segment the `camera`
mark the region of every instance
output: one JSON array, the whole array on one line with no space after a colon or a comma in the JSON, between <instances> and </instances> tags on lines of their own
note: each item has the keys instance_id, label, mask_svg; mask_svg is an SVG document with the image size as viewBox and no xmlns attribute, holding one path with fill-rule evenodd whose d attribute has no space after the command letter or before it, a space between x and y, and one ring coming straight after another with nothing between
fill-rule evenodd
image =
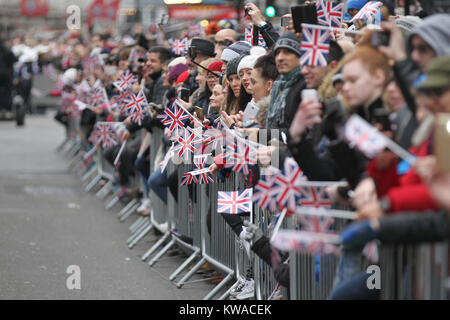
<instances>
[{"instance_id":1,"label":"camera","mask_svg":"<svg viewBox=\"0 0 450 320\"><path fill-rule=\"evenodd\" d=\"M250 8L245 8L245 9L244 13L245 12L244 16L248 16L248 14L250 10Z\"/></svg>"},{"instance_id":2,"label":"camera","mask_svg":"<svg viewBox=\"0 0 450 320\"><path fill-rule=\"evenodd\" d=\"M371 45L376 48L376 47L383 46L388 46L390 41L390 31L385 31L373 30L371 36Z\"/></svg>"}]
</instances>

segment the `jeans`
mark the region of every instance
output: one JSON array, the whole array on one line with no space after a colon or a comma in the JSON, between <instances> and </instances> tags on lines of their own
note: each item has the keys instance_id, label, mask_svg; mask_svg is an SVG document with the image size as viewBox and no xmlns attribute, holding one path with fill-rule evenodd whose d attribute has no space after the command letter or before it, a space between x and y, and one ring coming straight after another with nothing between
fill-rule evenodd
<instances>
[{"instance_id":1,"label":"jeans","mask_svg":"<svg viewBox=\"0 0 450 320\"><path fill-rule=\"evenodd\" d=\"M148 195L150 191L148 181L150 173L150 161L145 157L147 156L142 156L137 158L134 164L136 170L137 170L143 181L144 186L146 191L146 195Z\"/></svg>"},{"instance_id":2,"label":"jeans","mask_svg":"<svg viewBox=\"0 0 450 320\"><path fill-rule=\"evenodd\" d=\"M378 300L380 297L380 289L369 289L367 285L367 281L370 275L370 274L364 272L342 282L340 286L336 287L332 292L329 297L330 300Z\"/></svg>"},{"instance_id":3,"label":"jeans","mask_svg":"<svg viewBox=\"0 0 450 320\"><path fill-rule=\"evenodd\" d=\"M358 248L352 249L343 250L340 258L338 264L334 281L333 288L336 288L349 279L352 278L360 272L361 272L361 264L362 258L361 254L362 248Z\"/></svg>"},{"instance_id":4,"label":"jeans","mask_svg":"<svg viewBox=\"0 0 450 320\"><path fill-rule=\"evenodd\" d=\"M161 169L156 169L150 176L148 180L148 185L150 190L153 190L158 197L167 204L167 175L166 170L162 173L161 174Z\"/></svg>"}]
</instances>

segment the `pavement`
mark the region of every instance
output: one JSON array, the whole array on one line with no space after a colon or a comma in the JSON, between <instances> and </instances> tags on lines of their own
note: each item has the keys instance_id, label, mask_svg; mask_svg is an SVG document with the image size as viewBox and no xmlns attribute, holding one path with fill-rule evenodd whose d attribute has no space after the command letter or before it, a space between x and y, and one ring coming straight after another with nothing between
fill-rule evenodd
<instances>
[{"instance_id":1,"label":"pavement","mask_svg":"<svg viewBox=\"0 0 450 320\"><path fill-rule=\"evenodd\" d=\"M153 232L143 239L131 251L125 243L130 235L128 228L136 219L136 214L121 224L117 218L118 207L107 212L103 203L92 194L85 193L80 179L67 169L68 161L55 150L64 139L65 129L53 119L54 110L42 115L27 116L25 127L16 127L14 122L0 121L0 299L119 299L147 299L156 300L201 299L215 286L204 281L190 283L179 289L167 278L183 261L181 256L165 256L152 268L139 258L159 239ZM68 289L67 282L72 275L69 266L79 266L80 289ZM202 280L202 275L196 275L192 280Z\"/></svg>"}]
</instances>

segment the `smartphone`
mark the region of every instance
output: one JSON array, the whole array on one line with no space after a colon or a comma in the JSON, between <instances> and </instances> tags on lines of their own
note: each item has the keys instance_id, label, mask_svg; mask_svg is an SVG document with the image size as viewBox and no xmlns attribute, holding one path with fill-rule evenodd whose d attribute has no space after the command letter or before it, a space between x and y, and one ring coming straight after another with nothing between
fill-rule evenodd
<instances>
[{"instance_id":1,"label":"smartphone","mask_svg":"<svg viewBox=\"0 0 450 320\"><path fill-rule=\"evenodd\" d=\"M291 11L294 28L297 33L301 33L302 31L302 26L301 28L302 23L309 24L318 24L316 7L314 4L310 5L301 4L301 5L292 6Z\"/></svg>"},{"instance_id":2,"label":"smartphone","mask_svg":"<svg viewBox=\"0 0 450 320\"><path fill-rule=\"evenodd\" d=\"M289 27L290 23L290 21L293 19L290 17L282 17L281 20L281 26L284 27Z\"/></svg>"},{"instance_id":3,"label":"smartphone","mask_svg":"<svg viewBox=\"0 0 450 320\"><path fill-rule=\"evenodd\" d=\"M195 106L194 109L195 107L195 111L197 115L197 117L201 120L205 119L204 118L203 109L201 107Z\"/></svg>"},{"instance_id":4,"label":"smartphone","mask_svg":"<svg viewBox=\"0 0 450 320\"><path fill-rule=\"evenodd\" d=\"M189 102L190 90L186 88L182 88L180 92L180 96L179 94L180 99L186 102Z\"/></svg>"},{"instance_id":5,"label":"smartphone","mask_svg":"<svg viewBox=\"0 0 450 320\"><path fill-rule=\"evenodd\" d=\"M436 117L435 121L434 136L434 152L436 159L437 165L437 169L439 174L443 174L450 173L450 118L450 114L446 113L439 113Z\"/></svg>"},{"instance_id":6,"label":"smartphone","mask_svg":"<svg viewBox=\"0 0 450 320\"><path fill-rule=\"evenodd\" d=\"M258 106L257 106L251 102L249 102L246 107L243 114L243 123L246 123L250 121L255 119L259 110Z\"/></svg>"},{"instance_id":7,"label":"smartphone","mask_svg":"<svg viewBox=\"0 0 450 320\"><path fill-rule=\"evenodd\" d=\"M390 31L387 31L373 30L371 34L371 43L372 47L387 46L389 45L390 39Z\"/></svg>"}]
</instances>

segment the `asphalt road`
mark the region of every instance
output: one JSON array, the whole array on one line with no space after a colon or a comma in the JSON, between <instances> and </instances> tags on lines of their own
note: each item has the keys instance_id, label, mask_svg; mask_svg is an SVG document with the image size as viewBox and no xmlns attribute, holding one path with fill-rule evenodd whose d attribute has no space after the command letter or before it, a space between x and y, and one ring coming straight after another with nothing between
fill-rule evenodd
<instances>
[{"instance_id":1,"label":"asphalt road","mask_svg":"<svg viewBox=\"0 0 450 320\"><path fill-rule=\"evenodd\" d=\"M170 257L166 255L152 268L140 260L141 255L158 239L153 233L145 238L131 251L126 245L126 240L130 235L127 227L138 217L134 215L121 224L116 215L118 209L106 211L103 203L92 194L84 193L81 180L67 170L67 160L55 150L64 137L64 129L53 120L53 110L45 115L27 116L25 128L17 128L13 122L0 121L0 299L201 299L213 288L212 284L201 281L189 284L178 290L167 278L183 261L180 256ZM79 266L81 289L68 290L66 283L68 277L67 268L72 265ZM193 280L202 279L199 274Z\"/></svg>"}]
</instances>

